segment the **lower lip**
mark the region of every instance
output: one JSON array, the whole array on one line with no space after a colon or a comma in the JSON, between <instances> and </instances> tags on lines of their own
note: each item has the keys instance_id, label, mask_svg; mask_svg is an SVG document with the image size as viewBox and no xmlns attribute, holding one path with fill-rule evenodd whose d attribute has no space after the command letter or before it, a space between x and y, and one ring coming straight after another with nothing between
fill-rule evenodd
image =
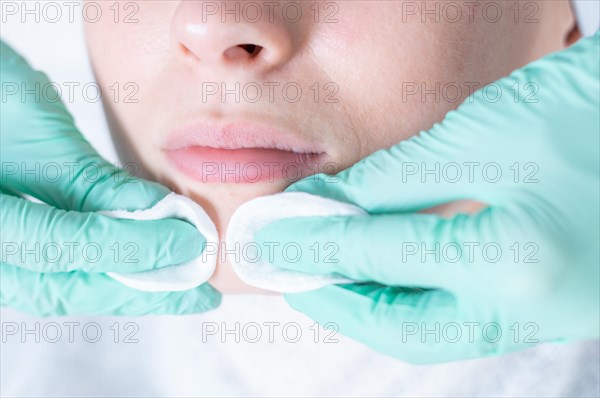
<instances>
[{"instance_id":1,"label":"lower lip","mask_svg":"<svg viewBox=\"0 0 600 398\"><path fill-rule=\"evenodd\" d=\"M170 163L187 176L204 183L233 183L242 184L246 183L271 182L282 180L293 182L317 172L317 161L323 155L318 153L299 153L274 149L260 148L224 149L199 146L193 146L180 149L164 151Z\"/></svg>"}]
</instances>

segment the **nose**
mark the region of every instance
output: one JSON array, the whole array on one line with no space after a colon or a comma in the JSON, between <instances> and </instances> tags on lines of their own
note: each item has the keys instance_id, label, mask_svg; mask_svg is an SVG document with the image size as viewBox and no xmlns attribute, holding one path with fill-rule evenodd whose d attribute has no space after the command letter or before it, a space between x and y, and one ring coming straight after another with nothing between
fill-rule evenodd
<instances>
[{"instance_id":1,"label":"nose","mask_svg":"<svg viewBox=\"0 0 600 398\"><path fill-rule=\"evenodd\" d=\"M172 19L171 32L172 46L178 57L192 67L240 65L244 67L264 71L281 67L291 59L295 50L292 25L283 18L278 16L272 7L268 7L268 2L220 1L222 2L182 0L179 4Z\"/></svg>"}]
</instances>

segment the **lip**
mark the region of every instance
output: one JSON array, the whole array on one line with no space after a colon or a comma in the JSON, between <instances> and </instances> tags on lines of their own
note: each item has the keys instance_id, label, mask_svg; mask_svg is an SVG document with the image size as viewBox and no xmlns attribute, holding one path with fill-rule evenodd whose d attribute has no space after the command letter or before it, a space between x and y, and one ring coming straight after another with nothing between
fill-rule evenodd
<instances>
[{"instance_id":1,"label":"lip","mask_svg":"<svg viewBox=\"0 0 600 398\"><path fill-rule=\"evenodd\" d=\"M184 174L193 179L205 183L242 183L272 182L284 179L292 182L317 172L317 165L325 155L324 151L317 145L288 132L265 126L248 122L228 123L196 122L171 130L162 146L162 150L171 165Z\"/></svg>"}]
</instances>

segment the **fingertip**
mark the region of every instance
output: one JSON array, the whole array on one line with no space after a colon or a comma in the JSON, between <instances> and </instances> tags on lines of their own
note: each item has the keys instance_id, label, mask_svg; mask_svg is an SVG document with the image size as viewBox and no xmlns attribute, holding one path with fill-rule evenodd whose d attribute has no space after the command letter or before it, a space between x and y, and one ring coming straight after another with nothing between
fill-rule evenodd
<instances>
[{"instance_id":1,"label":"fingertip","mask_svg":"<svg viewBox=\"0 0 600 398\"><path fill-rule=\"evenodd\" d=\"M276 220L268 224L254 233L254 242L261 248L268 248L274 243L286 245L293 243L302 246L303 237L302 236L305 232L304 225L305 227L307 217L291 217ZM273 255L265 256L267 261L274 262L281 259L281 253L278 251Z\"/></svg>"},{"instance_id":2,"label":"fingertip","mask_svg":"<svg viewBox=\"0 0 600 398\"><path fill-rule=\"evenodd\" d=\"M268 224L254 233L254 242L260 246L260 247L264 247L265 243L274 241L278 241L281 239L281 235L279 233L281 229L280 226L280 221L282 220L278 220Z\"/></svg>"},{"instance_id":3,"label":"fingertip","mask_svg":"<svg viewBox=\"0 0 600 398\"><path fill-rule=\"evenodd\" d=\"M321 274L331 273L330 269L334 264L329 264L323 260L328 259L331 254L331 250L322 250L323 254L315 252L316 237L313 231L318 230L321 222L321 217L296 217L280 219L269 224L254 234L254 243L261 249L263 261L282 269Z\"/></svg>"},{"instance_id":4,"label":"fingertip","mask_svg":"<svg viewBox=\"0 0 600 398\"><path fill-rule=\"evenodd\" d=\"M328 298L333 298L335 301L335 292L340 288L336 285L330 285L318 289L295 293L287 293L283 295L287 303L294 309L306 314L314 314L315 310L324 309L327 305Z\"/></svg>"},{"instance_id":5,"label":"fingertip","mask_svg":"<svg viewBox=\"0 0 600 398\"><path fill-rule=\"evenodd\" d=\"M221 301L220 293L206 283L198 287L185 291L163 292L154 292L140 291L121 285L113 280L109 282L118 285L114 291L122 291L121 301L118 305L117 309L110 311L103 311L103 313L110 313L124 315L183 315L201 313L217 307Z\"/></svg>"},{"instance_id":6,"label":"fingertip","mask_svg":"<svg viewBox=\"0 0 600 398\"><path fill-rule=\"evenodd\" d=\"M304 178L294 183L287 188L284 192L303 192L318 195L326 190L326 185L328 180L336 178L323 173L319 173Z\"/></svg>"},{"instance_id":7,"label":"fingertip","mask_svg":"<svg viewBox=\"0 0 600 398\"><path fill-rule=\"evenodd\" d=\"M216 308L220 305L222 301L222 297L221 293L214 288L208 283L205 283L196 289L198 300L196 300L196 306L195 308L196 312L202 312Z\"/></svg>"},{"instance_id":8,"label":"fingertip","mask_svg":"<svg viewBox=\"0 0 600 398\"><path fill-rule=\"evenodd\" d=\"M141 179L137 179L138 188L141 192L142 196L147 198L147 202L146 207L148 208L153 206L173 192L166 187L160 184L155 182L147 181Z\"/></svg>"},{"instance_id":9,"label":"fingertip","mask_svg":"<svg viewBox=\"0 0 600 398\"><path fill-rule=\"evenodd\" d=\"M221 303L222 295L208 283L205 283L195 288L184 292L177 293L179 297L174 302L174 307L170 308L168 312L172 314L180 315L200 313L217 308Z\"/></svg>"},{"instance_id":10,"label":"fingertip","mask_svg":"<svg viewBox=\"0 0 600 398\"><path fill-rule=\"evenodd\" d=\"M311 303L311 297L314 297L314 293L308 292L302 292L300 293L290 293L284 294L284 298L291 308L297 311L305 314L310 316L311 311L310 301Z\"/></svg>"},{"instance_id":11,"label":"fingertip","mask_svg":"<svg viewBox=\"0 0 600 398\"><path fill-rule=\"evenodd\" d=\"M148 209L154 206L172 192L169 189L157 183L127 176L117 178L123 180L119 183L109 182L109 184L114 184L111 189L114 191L110 197L113 198L111 202L106 204L102 210L121 210L132 211ZM126 172L117 168L115 173L124 173ZM98 207L96 204L94 207Z\"/></svg>"},{"instance_id":12,"label":"fingertip","mask_svg":"<svg viewBox=\"0 0 600 398\"><path fill-rule=\"evenodd\" d=\"M167 262L159 262L158 265L163 266L175 265L189 262L201 256L206 246L207 240L196 227L186 221L175 219L167 219L165 220L157 220L162 225L157 227L162 231L167 231L167 235L162 239L159 238L159 244L165 246L169 249L166 258Z\"/></svg>"}]
</instances>

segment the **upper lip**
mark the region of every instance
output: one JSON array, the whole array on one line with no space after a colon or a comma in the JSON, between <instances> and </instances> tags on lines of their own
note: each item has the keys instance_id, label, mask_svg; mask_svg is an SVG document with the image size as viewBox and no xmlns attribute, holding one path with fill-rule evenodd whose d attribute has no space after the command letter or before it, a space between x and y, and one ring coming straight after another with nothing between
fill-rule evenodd
<instances>
[{"instance_id":1,"label":"upper lip","mask_svg":"<svg viewBox=\"0 0 600 398\"><path fill-rule=\"evenodd\" d=\"M162 147L165 151L176 150L194 146L233 150L238 149L258 148L271 149L308 154L320 154L324 152L319 145L290 132L253 122L246 121L228 122L204 121L196 121L178 127L170 131Z\"/></svg>"}]
</instances>

